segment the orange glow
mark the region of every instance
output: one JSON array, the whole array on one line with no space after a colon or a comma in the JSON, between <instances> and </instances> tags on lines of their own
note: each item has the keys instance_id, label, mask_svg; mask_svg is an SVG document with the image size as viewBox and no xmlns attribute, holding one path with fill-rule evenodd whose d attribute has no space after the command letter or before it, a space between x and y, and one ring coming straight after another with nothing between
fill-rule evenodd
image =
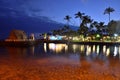
<instances>
[{"instance_id":1,"label":"orange glow","mask_svg":"<svg viewBox=\"0 0 120 80\"><path fill-rule=\"evenodd\" d=\"M95 45L93 45L93 53L95 53Z\"/></svg>"},{"instance_id":2,"label":"orange glow","mask_svg":"<svg viewBox=\"0 0 120 80\"><path fill-rule=\"evenodd\" d=\"M50 43L49 45L49 49L56 52L57 53L61 52L61 50L65 49L66 52L68 50L68 46L65 44L58 44Z\"/></svg>"},{"instance_id":3,"label":"orange glow","mask_svg":"<svg viewBox=\"0 0 120 80\"><path fill-rule=\"evenodd\" d=\"M81 44L80 49L83 53L84 52L84 48L85 49L83 44L82 46Z\"/></svg>"},{"instance_id":4,"label":"orange glow","mask_svg":"<svg viewBox=\"0 0 120 80\"><path fill-rule=\"evenodd\" d=\"M106 56L109 56L110 52L110 48L107 48L106 52Z\"/></svg>"}]
</instances>

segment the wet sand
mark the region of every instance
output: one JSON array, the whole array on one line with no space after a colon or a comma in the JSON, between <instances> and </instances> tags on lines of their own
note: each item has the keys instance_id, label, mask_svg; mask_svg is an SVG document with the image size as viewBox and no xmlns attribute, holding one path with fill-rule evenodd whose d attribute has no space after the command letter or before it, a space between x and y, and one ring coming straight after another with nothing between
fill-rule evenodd
<instances>
[{"instance_id":1,"label":"wet sand","mask_svg":"<svg viewBox=\"0 0 120 80\"><path fill-rule=\"evenodd\" d=\"M25 58L7 57L1 57L0 60L0 80L120 80L120 62L117 60L110 60L107 62L106 62L99 60L89 61L83 58L84 59L77 60L71 59L64 57L57 57L51 56L53 57L39 58Z\"/></svg>"}]
</instances>

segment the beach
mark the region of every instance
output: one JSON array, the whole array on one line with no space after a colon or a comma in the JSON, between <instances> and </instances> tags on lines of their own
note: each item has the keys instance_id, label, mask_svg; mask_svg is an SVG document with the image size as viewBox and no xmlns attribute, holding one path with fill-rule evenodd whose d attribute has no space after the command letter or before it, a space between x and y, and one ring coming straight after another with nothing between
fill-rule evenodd
<instances>
[{"instance_id":1,"label":"beach","mask_svg":"<svg viewBox=\"0 0 120 80\"><path fill-rule=\"evenodd\" d=\"M108 64L106 64L106 62L100 60L90 61L87 60L83 58L79 59L81 60L76 60L63 57L57 57L55 56L43 58L27 58L27 59L22 57L22 59L15 56L11 56L7 57L1 57L0 62L0 80L120 80L120 64L119 64L120 62L113 59L108 61L112 62Z\"/></svg>"}]
</instances>

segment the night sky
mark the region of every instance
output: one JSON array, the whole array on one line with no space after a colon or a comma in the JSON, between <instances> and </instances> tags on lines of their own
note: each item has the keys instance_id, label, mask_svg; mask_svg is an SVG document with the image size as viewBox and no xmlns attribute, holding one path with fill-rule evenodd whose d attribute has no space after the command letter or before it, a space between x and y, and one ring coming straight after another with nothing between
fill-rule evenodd
<instances>
[{"instance_id":1,"label":"night sky","mask_svg":"<svg viewBox=\"0 0 120 80\"><path fill-rule=\"evenodd\" d=\"M108 22L108 15L103 15L105 8L109 7L109 6L115 9L115 13L114 11L111 15L111 19L116 20L120 20L120 0L0 0L0 39L5 38L8 36L9 32L13 29L19 29L23 30L27 33L32 33L30 32L37 33L48 32L51 30L58 28L67 22L63 19L66 15L70 15L72 18L70 24L74 26L79 26L79 19L75 19L74 17L76 17L73 15L79 11L84 13L87 15L92 16L90 17L96 21L101 22L99 21L105 22L106 25Z\"/></svg>"}]
</instances>

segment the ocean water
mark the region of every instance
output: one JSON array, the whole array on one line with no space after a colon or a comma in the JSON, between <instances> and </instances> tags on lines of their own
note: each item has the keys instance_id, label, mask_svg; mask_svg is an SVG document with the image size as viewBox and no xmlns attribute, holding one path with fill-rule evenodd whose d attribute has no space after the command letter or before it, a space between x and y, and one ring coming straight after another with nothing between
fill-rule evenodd
<instances>
[{"instance_id":1,"label":"ocean water","mask_svg":"<svg viewBox=\"0 0 120 80\"><path fill-rule=\"evenodd\" d=\"M65 44L45 43L41 43L38 45L26 47L0 47L0 80L62 80L60 79L65 80L120 80L120 75L119 77L120 71L120 45L92 45L72 44Z\"/></svg>"},{"instance_id":2,"label":"ocean water","mask_svg":"<svg viewBox=\"0 0 120 80\"><path fill-rule=\"evenodd\" d=\"M17 58L22 59L32 58L36 59L35 58L39 59L40 58L57 57L57 58L60 57L68 58L76 60L80 60L80 58L84 59L88 59L88 61L99 60L104 61L108 61L110 59L116 59L118 62L120 59L120 45L98 45L100 44L96 45L91 45L75 44L62 44L58 43L60 44L50 43L41 43L41 44L33 46L25 47L0 47L0 58L7 57L11 57L9 56L13 57L17 59Z\"/></svg>"}]
</instances>

